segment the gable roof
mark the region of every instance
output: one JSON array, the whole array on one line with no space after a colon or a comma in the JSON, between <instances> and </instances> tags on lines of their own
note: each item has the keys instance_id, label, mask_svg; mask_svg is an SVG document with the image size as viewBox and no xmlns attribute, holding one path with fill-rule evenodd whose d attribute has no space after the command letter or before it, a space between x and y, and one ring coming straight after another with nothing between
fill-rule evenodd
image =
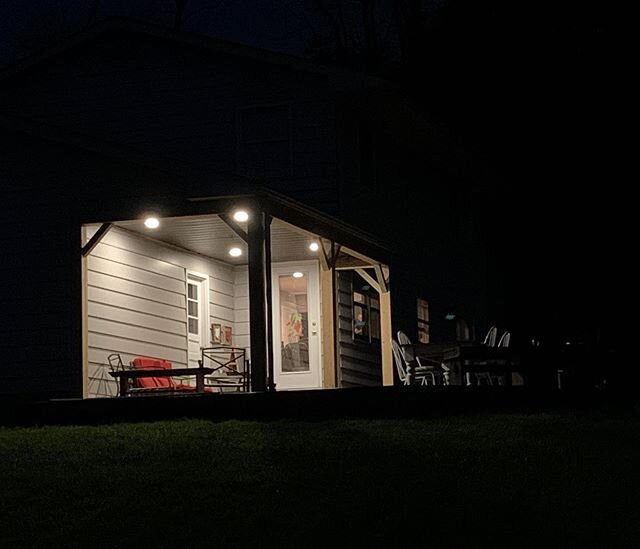
<instances>
[{"instance_id":1,"label":"gable roof","mask_svg":"<svg viewBox=\"0 0 640 549\"><path fill-rule=\"evenodd\" d=\"M140 21L124 18L107 18L63 41L58 45L22 59L0 71L0 81L8 79L35 68L70 51L89 44L113 33L152 37L184 48L231 56L287 68L298 71L328 76L352 85L375 85L390 86L389 82L374 76L340 67L322 65L301 57L270 51L197 34L174 30Z\"/></svg>"}]
</instances>

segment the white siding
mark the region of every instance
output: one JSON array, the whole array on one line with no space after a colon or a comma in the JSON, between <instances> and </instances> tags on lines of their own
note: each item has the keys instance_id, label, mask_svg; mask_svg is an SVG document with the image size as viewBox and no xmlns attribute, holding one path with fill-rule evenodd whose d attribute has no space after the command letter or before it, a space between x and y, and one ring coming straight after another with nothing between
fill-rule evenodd
<instances>
[{"instance_id":1,"label":"white siding","mask_svg":"<svg viewBox=\"0 0 640 549\"><path fill-rule=\"evenodd\" d=\"M248 269L245 265L244 267L236 267L234 270L234 321L235 325L234 340L234 346L243 347L248 350L248 358L250 358L250 351L249 302Z\"/></svg>"},{"instance_id":2,"label":"white siding","mask_svg":"<svg viewBox=\"0 0 640 549\"><path fill-rule=\"evenodd\" d=\"M185 286L186 270L209 274L209 297L210 321L231 326L234 332L234 346L248 346L248 320L240 330L236 327L235 299L236 279L233 268L220 262L177 250L113 227L87 258L88 306L88 367L90 396L112 396L116 394L115 383L108 374L107 355L119 352L125 365L139 355L164 358L172 362L174 368L186 367L188 363Z\"/></svg>"}]
</instances>

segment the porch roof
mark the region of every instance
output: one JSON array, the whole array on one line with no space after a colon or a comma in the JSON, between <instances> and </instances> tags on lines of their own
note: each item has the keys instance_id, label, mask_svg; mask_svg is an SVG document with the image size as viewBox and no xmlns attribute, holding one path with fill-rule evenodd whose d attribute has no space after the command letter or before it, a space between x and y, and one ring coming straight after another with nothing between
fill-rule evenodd
<instances>
[{"instance_id":1,"label":"porch roof","mask_svg":"<svg viewBox=\"0 0 640 549\"><path fill-rule=\"evenodd\" d=\"M234 264L246 264L246 254L235 260L227 255L227 249L232 245L243 247L245 243L221 218L240 208L262 212L275 218L272 228L273 261L299 260L310 255L306 246L313 238L321 238L340 245L351 259L362 255L363 260L389 265L393 254L390 247L376 237L331 216L274 191L262 188L240 194L222 194L215 196L184 198L164 197L151 201L145 201L146 206L138 209L137 214L132 215L135 208L130 203L120 220L111 219L113 225L129 230L187 249ZM162 225L152 233L145 229L143 223L144 213L154 211L162 220Z\"/></svg>"}]
</instances>

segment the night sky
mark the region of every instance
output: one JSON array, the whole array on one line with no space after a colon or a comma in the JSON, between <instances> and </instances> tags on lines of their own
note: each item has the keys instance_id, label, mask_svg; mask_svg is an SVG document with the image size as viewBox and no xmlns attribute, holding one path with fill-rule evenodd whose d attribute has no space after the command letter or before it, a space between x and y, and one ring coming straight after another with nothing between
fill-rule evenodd
<instances>
[{"instance_id":1,"label":"night sky","mask_svg":"<svg viewBox=\"0 0 640 549\"><path fill-rule=\"evenodd\" d=\"M411 66L393 74L437 121L452 130L468 153L477 183L490 189L495 213L489 223L489 236L495 244L490 251L497 267L495 297L509 301L510 316L523 324L547 323L560 338L612 337L627 298L622 280L623 203L619 137L611 122L619 113L612 10L603 3L575 2L556 3L455 0L426 1L425 20ZM311 0L300 2L222 1L189 0L184 15L184 29L255 46L304 56L311 34L324 30L327 21L310 16ZM99 5L98 18L122 14L170 26L174 2L165 0L132 2L120 1L42 0L26 3L15 0L0 2L0 63L5 63L56 38L82 28L90 18L92 6Z\"/></svg>"}]
</instances>

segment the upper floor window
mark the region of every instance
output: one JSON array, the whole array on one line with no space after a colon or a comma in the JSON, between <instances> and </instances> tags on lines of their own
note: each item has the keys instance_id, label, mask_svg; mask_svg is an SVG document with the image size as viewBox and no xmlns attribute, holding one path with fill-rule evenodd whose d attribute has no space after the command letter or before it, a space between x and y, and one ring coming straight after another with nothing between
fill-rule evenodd
<instances>
[{"instance_id":1,"label":"upper floor window","mask_svg":"<svg viewBox=\"0 0 640 549\"><path fill-rule=\"evenodd\" d=\"M425 299L417 298L417 325L418 341L421 343L429 343L430 339L429 322L429 308L428 303Z\"/></svg>"},{"instance_id":2,"label":"upper floor window","mask_svg":"<svg viewBox=\"0 0 640 549\"><path fill-rule=\"evenodd\" d=\"M251 177L277 178L290 175L292 170L292 160L290 122L290 109L288 104L269 105L245 107L238 110L238 152L237 157L239 173Z\"/></svg>"}]
</instances>

